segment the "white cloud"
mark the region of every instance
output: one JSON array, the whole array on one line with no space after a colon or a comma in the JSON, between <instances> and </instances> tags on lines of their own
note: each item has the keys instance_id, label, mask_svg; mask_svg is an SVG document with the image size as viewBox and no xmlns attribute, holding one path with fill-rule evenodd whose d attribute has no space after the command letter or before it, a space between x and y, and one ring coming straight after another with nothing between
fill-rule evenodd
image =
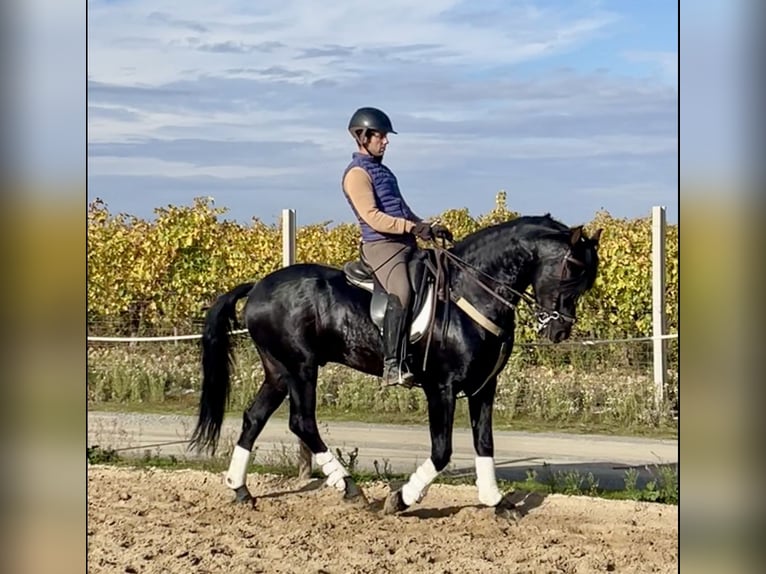
<instances>
[{"instance_id":1,"label":"white cloud","mask_svg":"<svg viewBox=\"0 0 766 574\"><path fill-rule=\"evenodd\" d=\"M573 189L572 191L589 195L600 198L613 199L617 196L627 199L632 199L636 198L649 199L653 201L661 201L662 198L668 197L668 193L675 194L677 189L667 187L667 182L657 181L650 181L646 182L636 182L611 185L582 187Z\"/></svg>"},{"instance_id":2,"label":"white cloud","mask_svg":"<svg viewBox=\"0 0 766 574\"><path fill-rule=\"evenodd\" d=\"M491 66L512 64L558 52L586 39L613 21L616 16L606 13L586 13L569 17L555 11L513 10L513 18L504 17L499 8L497 18L482 26L472 26L470 18L446 20L443 15L460 6L455 0L433 0L421 3L399 0L382 3L363 3L345 0L323 3L306 0L255 3L184 1L182 17L176 16L178 4L165 1L138 0L124 3L89 2L89 67L92 78L102 82L157 84L190 77L186 70L195 70L195 74L215 74L234 67L279 67L302 74L285 81L302 82L324 78L354 77L364 70L365 52L400 61L420 62L427 57L430 63ZM341 47L354 52L351 57L339 58L331 47ZM328 55L306 58L301 56L324 48ZM413 45L421 47L413 50L402 49Z\"/></svg>"},{"instance_id":3,"label":"white cloud","mask_svg":"<svg viewBox=\"0 0 766 574\"><path fill-rule=\"evenodd\" d=\"M271 140L275 137L289 137L290 132L305 135L311 131L291 126L304 115L298 112L287 110L282 112L261 110L246 112L220 110L198 115L190 114L188 110L170 111L152 111L136 106L125 106L107 103L98 107L118 111L135 116L138 120L133 118L99 117L88 119L89 143L103 143L119 141L138 141L151 138L172 139L197 134L213 139L225 139L237 141L257 141L263 139Z\"/></svg>"},{"instance_id":4,"label":"white cloud","mask_svg":"<svg viewBox=\"0 0 766 574\"><path fill-rule=\"evenodd\" d=\"M674 51L630 51L625 53L625 58L630 61L635 62L640 62L653 64L656 71L665 82L669 84L677 87L678 83L678 52Z\"/></svg>"},{"instance_id":5,"label":"white cloud","mask_svg":"<svg viewBox=\"0 0 766 574\"><path fill-rule=\"evenodd\" d=\"M455 191L475 184L471 174L481 173L483 185L499 186L510 177L548 191L531 197L529 205L546 201L557 187L581 178L579 189L599 188L599 178L629 186L648 172L662 170L658 178L674 182L678 171L666 164L677 153L676 124L677 87L666 79L672 70L671 54L636 49L616 51L632 61L654 64L657 76L638 78L581 64L577 50L609 37L622 16L604 10L590 0L533 5L528 2L435 0L421 3L399 0L384 3L328 2L305 0L212 3L188 0L181 6L168 0L90 1L89 6L89 140L92 152L89 167L99 187L91 193L107 196L109 182L124 190L119 178L143 177L147 186L167 185L171 178L198 178L195 189L211 184L221 191L246 188L250 179L261 181L276 194L314 194L336 184L352 146L344 124L355 107L374 104L388 110L400 135L393 138L386 160L420 191L421 202L435 196L444 208L466 203ZM334 219L349 215L341 197L320 206ZM577 65L566 69L565 57L577 58Z\"/></svg>"},{"instance_id":6,"label":"white cloud","mask_svg":"<svg viewBox=\"0 0 766 574\"><path fill-rule=\"evenodd\" d=\"M166 161L144 157L128 157L101 156L89 158L88 163L89 174L93 176L101 176L105 175L116 176L124 175L133 177L142 176L171 177L209 177L236 180L246 178L267 178L297 174L302 170L293 167L285 168L255 167L247 167L239 165L228 165L200 166L185 162Z\"/></svg>"}]
</instances>

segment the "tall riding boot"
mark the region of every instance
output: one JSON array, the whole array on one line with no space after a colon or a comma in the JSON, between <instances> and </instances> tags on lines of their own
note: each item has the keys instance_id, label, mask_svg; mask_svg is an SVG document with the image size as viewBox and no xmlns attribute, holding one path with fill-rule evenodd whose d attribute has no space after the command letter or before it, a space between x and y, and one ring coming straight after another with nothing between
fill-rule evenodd
<instances>
[{"instance_id":1,"label":"tall riding boot","mask_svg":"<svg viewBox=\"0 0 766 574\"><path fill-rule=\"evenodd\" d=\"M407 362L406 348L409 334L408 323L408 313L403 307L398 296L394 295L389 295L383 326L384 359L383 380L384 385L400 384L411 387L414 383L414 377Z\"/></svg>"}]
</instances>

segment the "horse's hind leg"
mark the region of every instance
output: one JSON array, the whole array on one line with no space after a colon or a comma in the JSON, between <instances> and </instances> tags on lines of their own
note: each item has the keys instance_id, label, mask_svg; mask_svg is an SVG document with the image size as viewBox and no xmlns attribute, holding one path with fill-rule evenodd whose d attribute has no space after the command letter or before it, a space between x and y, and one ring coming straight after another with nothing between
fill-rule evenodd
<instances>
[{"instance_id":1,"label":"horse's hind leg","mask_svg":"<svg viewBox=\"0 0 766 574\"><path fill-rule=\"evenodd\" d=\"M348 471L329 449L320 436L316 419L316 384L318 371L315 366L305 365L296 370L296 375L293 384L289 385L290 401L290 409L289 428L313 453L316 461L327 478L327 484L344 493L344 499L349 500L356 499L363 494L351 477Z\"/></svg>"},{"instance_id":2,"label":"horse's hind leg","mask_svg":"<svg viewBox=\"0 0 766 574\"><path fill-rule=\"evenodd\" d=\"M254 444L269 418L287 396L287 388L285 377L279 373L279 369L275 363L262 355L262 361L265 373L265 379L249 408L244 411L243 418L242 430L232 455L230 465L225 478L226 484L235 491L237 502L246 502L253 499L246 485L246 473L252 450Z\"/></svg>"}]
</instances>

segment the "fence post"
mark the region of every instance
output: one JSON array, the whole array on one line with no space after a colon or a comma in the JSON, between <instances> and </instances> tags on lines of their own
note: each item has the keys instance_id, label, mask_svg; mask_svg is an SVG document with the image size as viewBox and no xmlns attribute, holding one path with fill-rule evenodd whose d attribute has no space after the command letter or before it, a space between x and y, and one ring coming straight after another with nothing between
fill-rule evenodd
<instances>
[{"instance_id":1,"label":"fence post","mask_svg":"<svg viewBox=\"0 0 766 574\"><path fill-rule=\"evenodd\" d=\"M289 266L295 263L296 251L296 217L295 210L291 209L282 209L282 232L283 260L283 267Z\"/></svg>"},{"instance_id":2,"label":"fence post","mask_svg":"<svg viewBox=\"0 0 766 574\"><path fill-rule=\"evenodd\" d=\"M653 206L652 211L652 298L653 364L655 391L655 406L658 412L663 405L667 371L666 343L663 337L666 333L665 292L665 257L666 211L664 206Z\"/></svg>"},{"instance_id":3,"label":"fence post","mask_svg":"<svg viewBox=\"0 0 766 574\"><path fill-rule=\"evenodd\" d=\"M283 267L290 266L296 262L296 212L292 209L282 209L282 227ZM298 474L299 478L304 479L310 478L312 470L312 454L308 447L299 439L298 458Z\"/></svg>"}]
</instances>

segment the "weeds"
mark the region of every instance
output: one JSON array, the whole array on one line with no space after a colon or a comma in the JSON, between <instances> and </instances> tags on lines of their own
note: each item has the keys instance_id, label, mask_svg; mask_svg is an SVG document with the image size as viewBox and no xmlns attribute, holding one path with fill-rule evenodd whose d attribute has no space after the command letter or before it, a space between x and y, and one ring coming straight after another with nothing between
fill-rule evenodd
<instances>
[{"instance_id":1,"label":"weeds","mask_svg":"<svg viewBox=\"0 0 766 574\"><path fill-rule=\"evenodd\" d=\"M390 459L383 459L382 470L380 465L377 459L373 461L373 465L375 470L375 475L376 479L384 481L391 481L395 475L390 464Z\"/></svg>"},{"instance_id":2,"label":"weeds","mask_svg":"<svg viewBox=\"0 0 766 574\"><path fill-rule=\"evenodd\" d=\"M600 488L598 479L590 472L584 475L577 471L552 471L547 463L543 463L543 471L539 473L533 469L526 470L526 481L509 483L506 487L551 494L577 495L654 502L678 505L678 470L671 465L654 465L645 467L652 477L642 488L638 487L639 472L634 467L626 470L624 476L624 489L610 491Z\"/></svg>"},{"instance_id":3,"label":"weeds","mask_svg":"<svg viewBox=\"0 0 766 574\"><path fill-rule=\"evenodd\" d=\"M112 449L104 449L98 445L95 445L91 447L87 447L87 459L90 464L109 464L118 462L120 458L117 452Z\"/></svg>"},{"instance_id":4,"label":"weeds","mask_svg":"<svg viewBox=\"0 0 766 574\"><path fill-rule=\"evenodd\" d=\"M593 496L598 493L598 481L591 472L584 476L580 473L576 471L557 471L555 474L557 479L556 482L560 485L560 492L567 495L578 495L585 494Z\"/></svg>"},{"instance_id":5,"label":"weeds","mask_svg":"<svg viewBox=\"0 0 766 574\"><path fill-rule=\"evenodd\" d=\"M551 471L550 466L544 462L542 474L528 468L525 481L511 481L497 480L501 490L508 492L517 490L547 494L582 495L586 496L654 502L674 505L678 505L678 469L669 465L653 465L645 467L652 477L642 489L637 487L639 475L637 468L630 468L624 472L624 489L620 491L606 491L599 488L598 481L591 472L585 475L575 471ZM229 455L223 454L206 460L190 460L170 455L161 455L159 451L145 450L142 456L134 458L122 457L116 450L96 446L87 447L87 456L89 463L139 467L147 466L168 469L192 468L219 473L228 467ZM390 483L402 482L408 478L406 474L394 473L388 459L373 461L374 473L358 469L358 447L346 452L336 449L338 459L347 469L355 481L361 485L375 480ZM283 444L281 450L272 452L251 463L248 472L297 476L297 455L294 449ZM476 477L471 474L456 476L446 471L435 480L436 484L460 484L473 485ZM315 478L324 478L316 468L311 476Z\"/></svg>"},{"instance_id":6,"label":"weeds","mask_svg":"<svg viewBox=\"0 0 766 574\"><path fill-rule=\"evenodd\" d=\"M637 484L639 473L637 469L631 468L625 471L624 479L625 487L624 492L629 499L643 501L658 502L670 504L678 504L679 500L678 487L678 469L673 465L648 465L644 467L651 477L643 489L638 489Z\"/></svg>"},{"instance_id":7,"label":"weeds","mask_svg":"<svg viewBox=\"0 0 766 574\"><path fill-rule=\"evenodd\" d=\"M358 453L358 447L356 447L352 450L348 451L344 454L340 448L336 448L336 454L339 461L351 474L355 473L357 471Z\"/></svg>"},{"instance_id":8,"label":"weeds","mask_svg":"<svg viewBox=\"0 0 766 574\"><path fill-rule=\"evenodd\" d=\"M627 365L618 369L608 361L609 354L597 355L601 360L590 358L584 366L582 358L554 367L539 359L530 358L531 351L523 348L513 355L508 367L500 374L494 412L494 422L498 428L530 424L551 427L619 431L631 434L646 434L648 429L661 429L672 434L677 431L671 404L657 414L653 400L654 387L650 369ZM198 347L187 344L167 344L150 347L90 346L88 350L88 396L90 404L140 404L192 406L196 404L200 384ZM377 379L338 365L328 365L320 371L317 389L317 408L323 417L359 420L385 420L409 423L422 422L427 413L425 397L421 391L398 388L381 388ZM229 410L240 411L249 406L263 379L263 372L259 359L248 340L235 341ZM467 421L467 401L457 401L456 421ZM672 376L668 396L675 396L678 380Z\"/></svg>"}]
</instances>

